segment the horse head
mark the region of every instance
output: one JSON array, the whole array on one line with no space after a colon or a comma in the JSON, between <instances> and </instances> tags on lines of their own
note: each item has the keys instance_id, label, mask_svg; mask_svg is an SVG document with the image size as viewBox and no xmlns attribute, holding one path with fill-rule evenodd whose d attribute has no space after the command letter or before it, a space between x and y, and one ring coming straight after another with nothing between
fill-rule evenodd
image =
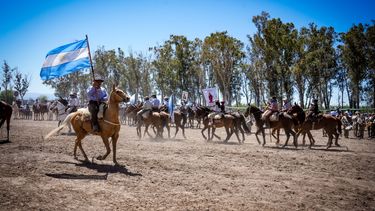
<instances>
[{"instance_id":1,"label":"horse head","mask_svg":"<svg viewBox=\"0 0 375 211\"><path fill-rule=\"evenodd\" d=\"M128 94L127 94L122 90L118 88L114 85L112 86L112 90L111 92L109 101L111 102L111 101L116 103L125 102L125 103L130 101L130 98Z\"/></svg>"}]
</instances>

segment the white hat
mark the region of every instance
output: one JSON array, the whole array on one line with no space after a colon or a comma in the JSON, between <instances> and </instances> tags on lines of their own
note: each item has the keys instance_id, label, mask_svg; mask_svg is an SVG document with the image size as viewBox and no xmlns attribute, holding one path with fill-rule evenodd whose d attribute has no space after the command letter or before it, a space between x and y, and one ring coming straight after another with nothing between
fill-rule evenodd
<instances>
[{"instance_id":1,"label":"white hat","mask_svg":"<svg viewBox=\"0 0 375 211\"><path fill-rule=\"evenodd\" d=\"M104 81L104 77L99 74L95 73L94 78L94 80L103 81Z\"/></svg>"}]
</instances>

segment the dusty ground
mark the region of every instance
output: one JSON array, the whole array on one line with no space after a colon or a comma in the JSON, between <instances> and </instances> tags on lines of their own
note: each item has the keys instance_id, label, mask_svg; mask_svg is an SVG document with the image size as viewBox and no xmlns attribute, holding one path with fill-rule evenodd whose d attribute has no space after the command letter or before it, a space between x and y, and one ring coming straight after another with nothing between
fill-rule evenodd
<instances>
[{"instance_id":1,"label":"dusty ground","mask_svg":"<svg viewBox=\"0 0 375 211\"><path fill-rule=\"evenodd\" d=\"M86 164L73 159L73 136L62 135L53 137L51 141L43 141L42 136L57 126L55 122L40 122L21 120L14 120L11 124L11 143L0 144L0 210L307 210L375 210L375 140L367 140L341 139L339 143L347 147L334 147L330 151L325 150L326 138L321 137L321 131L313 133L318 142L313 150L299 147L296 151L291 145L284 149L278 148L268 140L266 147L259 146L252 135L246 137L245 144L239 146L234 136L226 145L217 140L208 144L203 139L198 129L187 129L186 134L188 139L184 140L179 133L176 139L154 141L148 137L138 141L134 127L122 126L118 148L118 160L121 166L113 166L111 154L104 162L93 159L94 163ZM89 157L95 157L104 153L104 146L99 137L87 136L82 144ZM219 134L224 138L223 129L219 129ZM286 136L281 136L283 142ZM79 159L83 158L79 152Z\"/></svg>"}]
</instances>

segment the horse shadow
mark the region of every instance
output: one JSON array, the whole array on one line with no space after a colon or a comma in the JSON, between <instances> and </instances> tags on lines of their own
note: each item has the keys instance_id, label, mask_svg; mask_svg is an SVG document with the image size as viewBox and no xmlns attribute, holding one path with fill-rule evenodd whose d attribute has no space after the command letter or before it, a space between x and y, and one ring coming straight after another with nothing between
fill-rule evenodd
<instances>
[{"instance_id":1,"label":"horse shadow","mask_svg":"<svg viewBox=\"0 0 375 211\"><path fill-rule=\"evenodd\" d=\"M97 171L99 173L106 173L104 174L94 175L72 174L62 173L58 173L54 174L48 173L45 175L47 176L60 179L79 179L98 180L107 180L108 174L113 173L119 173L124 174L128 176L142 176L142 174L138 173L132 172L123 165L119 165L100 164L92 162L79 161L81 163L77 163L65 161L57 161L54 163L67 164L72 164L78 167L84 167L93 170Z\"/></svg>"},{"instance_id":2,"label":"horse shadow","mask_svg":"<svg viewBox=\"0 0 375 211\"><path fill-rule=\"evenodd\" d=\"M6 144L11 143L11 141L7 139L3 139L5 140L0 140L0 144Z\"/></svg>"}]
</instances>

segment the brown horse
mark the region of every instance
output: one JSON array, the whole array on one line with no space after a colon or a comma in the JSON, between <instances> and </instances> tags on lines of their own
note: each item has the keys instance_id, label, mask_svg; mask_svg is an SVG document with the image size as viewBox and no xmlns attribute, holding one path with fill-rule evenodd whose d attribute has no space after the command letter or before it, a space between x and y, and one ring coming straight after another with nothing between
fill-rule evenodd
<instances>
[{"instance_id":1,"label":"brown horse","mask_svg":"<svg viewBox=\"0 0 375 211\"><path fill-rule=\"evenodd\" d=\"M13 112L12 106L3 101L0 101L0 129L6 120L7 126L7 139L4 141L9 142L9 135L10 125L10 121L12 114L12 110Z\"/></svg>"},{"instance_id":2,"label":"brown horse","mask_svg":"<svg viewBox=\"0 0 375 211\"><path fill-rule=\"evenodd\" d=\"M142 109L143 103L139 103L141 104L136 104L134 105L132 104L126 107L125 110L124 114L128 120L128 125L130 126L134 126L136 124L137 118L137 112L138 112Z\"/></svg>"},{"instance_id":3,"label":"brown horse","mask_svg":"<svg viewBox=\"0 0 375 211\"><path fill-rule=\"evenodd\" d=\"M108 100L108 108L105 110L103 119L99 120L99 124L101 131L97 133L93 132L91 121L91 116L87 109L81 109L68 115L62 124L62 125L50 132L45 138L48 139L52 135L56 133L64 127L66 126L68 121L70 121L77 136L75 141L74 152L74 157L77 158L76 153L78 146L87 162L88 160L87 156L82 147L81 141L84 137L90 133L92 134L101 136L106 149L106 153L102 156L97 157L98 160L103 160L110 154L109 137L112 141L113 153L113 162L117 165L116 154L116 146L119 135L120 128L121 126L119 118L119 102L128 102L130 98L127 94L113 85L112 90L110 96Z\"/></svg>"},{"instance_id":4,"label":"brown horse","mask_svg":"<svg viewBox=\"0 0 375 211\"><path fill-rule=\"evenodd\" d=\"M149 126L152 125L157 129L153 131L157 134L154 138L159 138L157 137L163 138L163 129L164 125L167 128L168 132L168 138L170 138L170 128L169 124L170 122L170 118L169 114L163 111L159 112L148 111L149 115L145 118L140 115L137 116L138 121L137 122L137 134L139 138L142 138L141 126L145 124L144 137L146 133L151 137L152 137L150 133L148 131Z\"/></svg>"},{"instance_id":5,"label":"brown horse","mask_svg":"<svg viewBox=\"0 0 375 211\"><path fill-rule=\"evenodd\" d=\"M292 130L293 125L294 125L292 117L285 113L286 112L281 112L279 116L279 120L277 121L271 121L270 124L270 128L283 128L287 137L287 140L283 146L284 148L287 144L291 134L293 137L293 142L295 147L297 148L298 144L297 143L296 133ZM258 108L254 106L250 105L249 104L244 115L247 117L252 113L255 119L257 128L258 128L255 134L258 142L260 145L260 141L257 135L262 131L263 141L262 147L266 144L265 139L265 133L264 128L263 126L265 122L262 120L261 116L263 112Z\"/></svg>"},{"instance_id":6,"label":"brown horse","mask_svg":"<svg viewBox=\"0 0 375 211\"><path fill-rule=\"evenodd\" d=\"M173 138L175 138L179 130L179 128L181 128L183 136L186 140L185 131L185 125L187 121L187 112L186 108L179 108L181 109L173 112L174 117L174 121L176 129L175 134Z\"/></svg>"},{"instance_id":7,"label":"brown horse","mask_svg":"<svg viewBox=\"0 0 375 211\"><path fill-rule=\"evenodd\" d=\"M212 112L209 108L205 107L199 107L201 108L197 109L197 114L204 117L203 118L203 124L204 126L201 132L203 137L207 140L209 140L209 141L213 139L213 136L217 137L220 141L220 137L218 137L215 133L216 128L224 127L226 131L227 136L224 142L227 143L231 136L235 133L239 143L244 143L245 138L244 136L244 132L243 127L248 134L250 131L246 124L246 121L243 115L241 115L238 113L228 114L224 114L222 118L220 119L214 119L213 121L213 125L209 124L208 114ZM208 129L208 139L206 137L203 132L207 129ZM242 141L239 136L239 132L243 133L242 134ZM210 137L210 129L212 129L212 134Z\"/></svg>"},{"instance_id":8,"label":"brown horse","mask_svg":"<svg viewBox=\"0 0 375 211\"><path fill-rule=\"evenodd\" d=\"M327 149L331 147L333 138L334 135L335 137L335 144L336 146L340 146L338 143L338 138L342 131L342 125L341 120L337 118L330 115L320 115L318 116L316 121L313 121L309 119L307 119L301 124L298 134L297 132L297 137L301 134L310 133L310 130L315 130L324 129L328 135ZM310 139L310 144L309 148L311 148L313 145L315 141L311 141L314 139Z\"/></svg>"},{"instance_id":9,"label":"brown horse","mask_svg":"<svg viewBox=\"0 0 375 211\"><path fill-rule=\"evenodd\" d=\"M46 104L40 103L39 105L35 104L32 107L34 114L34 120L44 120L44 116L47 112L48 114L48 106Z\"/></svg>"}]
</instances>

